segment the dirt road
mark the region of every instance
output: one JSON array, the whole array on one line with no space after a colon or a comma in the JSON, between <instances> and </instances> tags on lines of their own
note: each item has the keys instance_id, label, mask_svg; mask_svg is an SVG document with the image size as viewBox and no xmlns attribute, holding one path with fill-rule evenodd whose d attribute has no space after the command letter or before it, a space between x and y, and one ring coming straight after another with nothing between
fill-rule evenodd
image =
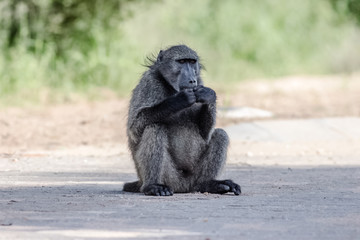
<instances>
[{"instance_id":1,"label":"dirt road","mask_svg":"<svg viewBox=\"0 0 360 240\"><path fill-rule=\"evenodd\" d=\"M260 136L252 133L251 127L241 135L229 127L228 131L233 138L228 164L222 177L233 179L242 186L243 194L239 196L204 194L179 194L169 197L152 197L121 192L122 183L137 178L129 155L123 149L109 146L104 148L84 147L70 150L42 151L8 155L2 154L0 160L1 173L0 178L0 239L153 239L157 238L174 239L242 239L357 239L360 235L360 155L359 151L360 135L354 134L352 140L335 139L331 142L314 142L293 140L281 143L276 138L263 141L259 138L246 140L247 136ZM277 120L263 131L269 132ZM354 124L360 123L360 119L355 119ZM245 128L247 124L241 124L239 128Z\"/></svg>"}]
</instances>

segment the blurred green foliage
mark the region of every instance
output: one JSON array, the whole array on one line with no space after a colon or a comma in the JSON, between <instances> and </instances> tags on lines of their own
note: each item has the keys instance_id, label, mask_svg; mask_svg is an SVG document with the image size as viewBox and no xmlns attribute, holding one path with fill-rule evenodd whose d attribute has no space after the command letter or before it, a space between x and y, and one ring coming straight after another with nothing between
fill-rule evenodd
<instances>
[{"instance_id":1,"label":"blurred green foliage","mask_svg":"<svg viewBox=\"0 0 360 240\"><path fill-rule=\"evenodd\" d=\"M360 24L360 0L330 0L334 8L341 14L345 17L349 18L353 18L358 22L356 23Z\"/></svg>"},{"instance_id":2,"label":"blurred green foliage","mask_svg":"<svg viewBox=\"0 0 360 240\"><path fill-rule=\"evenodd\" d=\"M79 51L83 54L96 45L96 34L93 29L110 29L118 26L117 20L120 20L120 10L122 1L114 0L109 0L105 2L98 0L49 0L45 1L23 0L14 0L12 1L6 1L2 8L2 28L7 39L2 39L7 41L7 48L15 47L19 41L19 44L27 43L26 47L31 52L38 54L43 54L49 47L53 47L55 52L55 56L65 58L69 52L65 50L70 48L74 51Z\"/></svg>"},{"instance_id":3,"label":"blurred green foliage","mask_svg":"<svg viewBox=\"0 0 360 240\"><path fill-rule=\"evenodd\" d=\"M0 46L2 53L0 57L0 97L4 100L13 100L22 102L26 99L38 101L38 100L61 101L67 100L74 91L88 95L92 92L96 94L96 87L108 87L118 89L122 87L123 82L119 80L118 69L120 65L127 65L126 61L121 64L117 61L128 49L124 46L118 45L118 41L123 38L120 25L123 20L128 14L122 6L131 0L44 0L40 1L34 0L1 0L0 5Z\"/></svg>"},{"instance_id":4,"label":"blurred green foliage","mask_svg":"<svg viewBox=\"0 0 360 240\"><path fill-rule=\"evenodd\" d=\"M358 70L360 66L360 36L359 29L350 16L358 17L358 0L231 0L224 1L216 0L148 1L110 0L0 0L0 46L2 53L0 57L0 101L8 103L27 100L36 101L65 101L75 95L82 94L91 98L101 94L101 89L111 89L119 95L128 95L145 69L142 65L147 54L156 53L162 48L175 44L184 43L196 49L202 58L207 70L204 74L204 78L217 87L245 79L271 77L292 74L313 74L352 71Z\"/></svg>"}]
</instances>

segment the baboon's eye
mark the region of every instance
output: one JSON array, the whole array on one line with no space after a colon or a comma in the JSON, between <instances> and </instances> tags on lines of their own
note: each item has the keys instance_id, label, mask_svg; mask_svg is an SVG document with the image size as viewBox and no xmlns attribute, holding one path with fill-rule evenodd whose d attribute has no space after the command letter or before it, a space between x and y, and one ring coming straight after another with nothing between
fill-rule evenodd
<instances>
[{"instance_id":1,"label":"baboon's eye","mask_svg":"<svg viewBox=\"0 0 360 240\"><path fill-rule=\"evenodd\" d=\"M196 60L194 59L180 59L175 61L179 62L178 63L182 64L186 63L195 64L196 62Z\"/></svg>"}]
</instances>

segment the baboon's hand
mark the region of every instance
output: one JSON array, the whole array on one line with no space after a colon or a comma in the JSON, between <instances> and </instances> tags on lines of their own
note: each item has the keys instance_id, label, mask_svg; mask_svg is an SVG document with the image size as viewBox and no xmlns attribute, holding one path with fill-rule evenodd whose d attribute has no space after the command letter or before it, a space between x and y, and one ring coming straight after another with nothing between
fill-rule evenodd
<instances>
[{"instance_id":1,"label":"baboon's hand","mask_svg":"<svg viewBox=\"0 0 360 240\"><path fill-rule=\"evenodd\" d=\"M173 194L173 192L168 186L160 184L151 184L147 186L146 186L143 191L145 195L162 196L172 196Z\"/></svg>"},{"instance_id":2,"label":"baboon's hand","mask_svg":"<svg viewBox=\"0 0 360 240\"><path fill-rule=\"evenodd\" d=\"M216 100L216 95L215 91L210 88L208 88L203 86L199 86L194 89L194 90L196 98L196 102L205 103L205 104L214 103Z\"/></svg>"},{"instance_id":3,"label":"baboon's hand","mask_svg":"<svg viewBox=\"0 0 360 240\"><path fill-rule=\"evenodd\" d=\"M185 89L181 91L178 95L178 96L181 100L182 101L184 102L187 107L190 106L196 102L196 97L193 89Z\"/></svg>"}]
</instances>

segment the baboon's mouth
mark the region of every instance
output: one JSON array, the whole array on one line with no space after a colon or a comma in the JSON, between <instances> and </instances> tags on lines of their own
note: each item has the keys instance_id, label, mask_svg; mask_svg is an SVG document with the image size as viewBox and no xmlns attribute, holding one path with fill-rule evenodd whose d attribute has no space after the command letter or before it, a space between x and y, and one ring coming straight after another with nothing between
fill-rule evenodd
<instances>
[{"instance_id":1,"label":"baboon's mouth","mask_svg":"<svg viewBox=\"0 0 360 240\"><path fill-rule=\"evenodd\" d=\"M197 86L194 86L196 87L183 87L179 90L195 89Z\"/></svg>"}]
</instances>

